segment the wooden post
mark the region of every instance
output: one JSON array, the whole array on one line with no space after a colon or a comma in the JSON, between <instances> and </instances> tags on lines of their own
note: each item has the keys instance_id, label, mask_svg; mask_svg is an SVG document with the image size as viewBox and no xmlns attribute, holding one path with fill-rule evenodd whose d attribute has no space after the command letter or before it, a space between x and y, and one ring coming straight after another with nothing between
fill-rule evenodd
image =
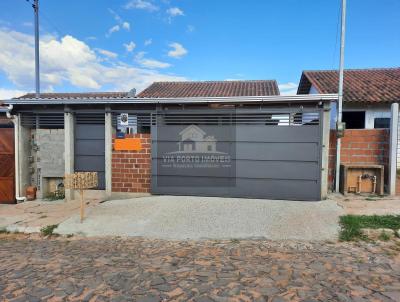
<instances>
[{"instance_id":1,"label":"wooden post","mask_svg":"<svg viewBox=\"0 0 400 302\"><path fill-rule=\"evenodd\" d=\"M84 204L83 191L81 188L80 193L81 201L80 216L80 220L82 224L84 217Z\"/></svg>"},{"instance_id":2,"label":"wooden post","mask_svg":"<svg viewBox=\"0 0 400 302\"><path fill-rule=\"evenodd\" d=\"M80 197L81 201L80 210L80 220L82 224L84 217L84 209L85 205L84 198L84 190L87 189L94 188L98 186L98 177L97 172L76 172L72 174L66 174L64 178L64 187L67 189L80 189Z\"/></svg>"}]
</instances>

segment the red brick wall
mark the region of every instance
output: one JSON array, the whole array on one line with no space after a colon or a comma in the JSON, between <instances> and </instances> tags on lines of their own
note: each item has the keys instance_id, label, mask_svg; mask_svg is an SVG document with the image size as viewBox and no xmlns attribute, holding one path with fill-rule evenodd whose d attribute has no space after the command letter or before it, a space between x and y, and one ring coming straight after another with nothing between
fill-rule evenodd
<instances>
[{"instance_id":1,"label":"red brick wall","mask_svg":"<svg viewBox=\"0 0 400 302\"><path fill-rule=\"evenodd\" d=\"M136 138L140 138L142 150L138 151L118 151L114 150L114 142L115 136L113 139L112 168L112 192L125 192L146 193L150 192L151 168L151 141L150 134L136 134L134 135L128 135L125 137Z\"/></svg>"},{"instance_id":2,"label":"red brick wall","mask_svg":"<svg viewBox=\"0 0 400 302\"><path fill-rule=\"evenodd\" d=\"M345 134L341 141L341 163L346 164L381 164L385 166L385 175L387 172L389 157L389 130L385 129L358 129L356 130L345 130ZM331 130L330 135L329 162L328 181L330 189L332 189L335 171L336 153L336 132Z\"/></svg>"}]
</instances>

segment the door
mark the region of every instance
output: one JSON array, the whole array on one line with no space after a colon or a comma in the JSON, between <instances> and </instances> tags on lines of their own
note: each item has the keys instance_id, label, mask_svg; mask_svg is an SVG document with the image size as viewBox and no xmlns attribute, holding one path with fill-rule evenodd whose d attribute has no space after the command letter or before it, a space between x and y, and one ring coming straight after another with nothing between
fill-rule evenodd
<instances>
[{"instance_id":1,"label":"door","mask_svg":"<svg viewBox=\"0 0 400 302\"><path fill-rule=\"evenodd\" d=\"M222 111L215 110L168 112L162 112L158 114L152 127L152 193L159 194L194 195L301 200L321 200L321 139L322 115L320 109L292 109L256 110ZM185 143L189 137L194 141L194 148L176 148L181 143Z\"/></svg>"},{"instance_id":2,"label":"door","mask_svg":"<svg viewBox=\"0 0 400 302\"><path fill-rule=\"evenodd\" d=\"M75 143L74 147L75 153L74 159L75 172L98 172L98 180L99 186L95 189L104 190L105 188L105 136L104 113L100 114L76 114L75 131Z\"/></svg>"},{"instance_id":3,"label":"door","mask_svg":"<svg viewBox=\"0 0 400 302\"><path fill-rule=\"evenodd\" d=\"M15 170L14 145L14 130L12 124L0 124L0 203L15 203Z\"/></svg>"}]
</instances>

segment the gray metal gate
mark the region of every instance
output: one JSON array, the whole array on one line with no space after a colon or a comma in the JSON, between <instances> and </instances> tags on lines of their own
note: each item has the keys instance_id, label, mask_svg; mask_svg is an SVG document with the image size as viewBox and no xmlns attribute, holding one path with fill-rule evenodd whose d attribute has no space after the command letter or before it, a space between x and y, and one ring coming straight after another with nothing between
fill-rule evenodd
<instances>
[{"instance_id":1,"label":"gray metal gate","mask_svg":"<svg viewBox=\"0 0 400 302\"><path fill-rule=\"evenodd\" d=\"M152 131L152 193L161 194L218 196L305 200L321 200L321 157L322 109L275 109L243 110L163 111L153 116Z\"/></svg>"},{"instance_id":2,"label":"gray metal gate","mask_svg":"<svg viewBox=\"0 0 400 302\"><path fill-rule=\"evenodd\" d=\"M98 172L99 181L99 185L97 189L101 190L105 189L105 136L104 113L97 114L77 114L75 121L75 143L74 147L75 153L74 167L76 172Z\"/></svg>"}]
</instances>

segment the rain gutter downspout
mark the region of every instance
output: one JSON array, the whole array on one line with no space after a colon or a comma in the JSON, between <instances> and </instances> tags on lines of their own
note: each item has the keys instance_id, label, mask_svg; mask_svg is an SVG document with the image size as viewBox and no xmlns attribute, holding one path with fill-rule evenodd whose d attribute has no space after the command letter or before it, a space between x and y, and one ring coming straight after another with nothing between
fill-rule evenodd
<instances>
[{"instance_id":1,"label":"rain gutter downspout","mask_svg":"<svg viewBox=\"0 0 400 302\"><path fill-rule=\"evenodd\" d=\"M14 124L14 139L15 161L15 192L17 203L26 200L26 196L20 196L20 173L19 166L20 168L19 151L19 137L20 129L19 120L15 117L18 117L16 115L12 115L11 113L13 109L13 105L9 104L11 105L8 105L5 112L8 119L10 119Z\"/></svg>"}]
</instances>

